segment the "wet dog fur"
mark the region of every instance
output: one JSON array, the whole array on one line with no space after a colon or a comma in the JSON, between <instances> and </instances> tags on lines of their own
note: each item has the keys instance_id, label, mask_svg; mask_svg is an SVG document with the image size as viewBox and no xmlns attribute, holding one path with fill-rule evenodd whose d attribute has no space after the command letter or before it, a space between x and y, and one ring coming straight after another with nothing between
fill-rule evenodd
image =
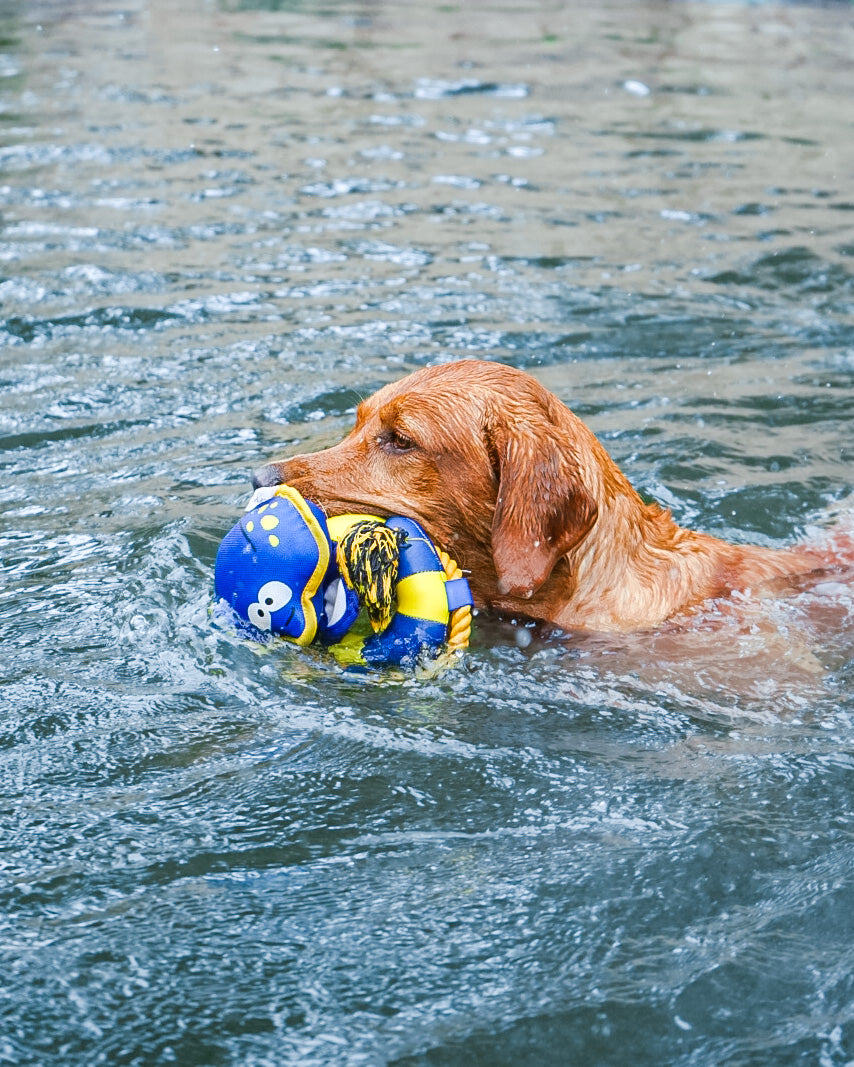
<instances>
[{"instance_id":1,"label":"wet dog fur","mask_svg":"<svg viewBox=\"0 0 854 1067\"><path fill-rule=\"evenodd\" d=\"M413 518L467 571L477 607L551 623L567 631L628 632L652 628L710 599L746 591L774 591L825 573L832 561L807 546L779 549L735 544L678 526L668 509L643 501L590 430L559 400L528 373L495 362L466 360L425 368L384 387L359 405L354 430L336 446L268 464L254 474L256 487L288 482L332 515L365 511L386 516L398 514Z\"/></svg>"}]
</instances>

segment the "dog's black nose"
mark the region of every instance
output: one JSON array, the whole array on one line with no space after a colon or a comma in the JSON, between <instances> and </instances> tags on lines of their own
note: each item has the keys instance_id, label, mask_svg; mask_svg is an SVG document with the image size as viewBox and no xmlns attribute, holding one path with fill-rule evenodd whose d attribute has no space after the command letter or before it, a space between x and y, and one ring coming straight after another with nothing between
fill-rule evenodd
<instances>
[{"instance_id":1,"label":"dog's black nose","mask_svg":"<svg viewBox=\"0 0 854 1067\"><path fill-rule=\"evenodd\" d=\"M281 484L282 480L279 472L279 468L277 464L268 464L256 469L252 475L252 484L255 489L274 486Z\"/></svg>"}]
</instances>

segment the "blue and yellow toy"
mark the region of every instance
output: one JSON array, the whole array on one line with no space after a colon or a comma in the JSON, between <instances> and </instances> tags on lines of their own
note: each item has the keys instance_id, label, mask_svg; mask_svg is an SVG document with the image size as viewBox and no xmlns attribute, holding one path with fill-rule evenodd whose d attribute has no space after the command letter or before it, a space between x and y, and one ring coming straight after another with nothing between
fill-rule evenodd
<instances>
[{"instance_id":1,"label":"blue and yellow toy","mask_svg":"<svg viewBox=\"0 0 854 1067\"><path fill-rule=\"evenodd\" d=\"M282 485L256 493L243 517L222 540L215 562L215 591L243 623L263 633L281 636L304 647L317 640L330 647L339 660L351 666L413 665L422 657L465 648L470 634L472 599L468 583L454 562L438 550L418 523L398 516L385 520L373 515L344 515L327 519L317 505L304 499L292 486ZM362 621L362 608L370 626L366 633Z\"/></svg>"}]
</instances>

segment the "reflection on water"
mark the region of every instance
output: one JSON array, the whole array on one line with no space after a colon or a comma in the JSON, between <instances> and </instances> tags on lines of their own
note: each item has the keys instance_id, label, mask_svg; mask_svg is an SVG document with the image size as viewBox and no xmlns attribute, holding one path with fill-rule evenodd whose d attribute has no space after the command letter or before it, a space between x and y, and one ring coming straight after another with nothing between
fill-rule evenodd
<instances>
[{"instance_id":1,"label":"reflection on water","mask_svg":"<svg viewBox=\"0 0 854 1067\"><path fill-rule=\"evenodd\" d=\"M327 446L347 431L360 396L427 362L471 354L528 368L590 424L641 492L671 507L678 521L735 539L777 544L810 535L836 505L850 523L854 349L851 96L854 37L849 5L690 3L463 5L143 2L115 8L42 0L0 7L0 555L2 838L0 854L0 1063L601 1064L642 1063L843 1064L852 1060L852 589L848 580L766 606L761 619L715 613L689 633L561 639L481 616L465 666L434 679L349 677L315 651L262 652L210 624L214 548L248 495L248 472L273 454Z\"/></svg>"}]
</instances>

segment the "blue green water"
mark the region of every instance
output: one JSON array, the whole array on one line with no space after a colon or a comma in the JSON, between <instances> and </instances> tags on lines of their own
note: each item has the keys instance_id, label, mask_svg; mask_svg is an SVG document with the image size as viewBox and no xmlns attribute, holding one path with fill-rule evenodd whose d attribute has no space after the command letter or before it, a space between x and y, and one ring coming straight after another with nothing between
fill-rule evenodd
<instances>
[{"instance_id":1,"label":"blue green water","mask_svg":"<svg viewBox=\"0 0 854 1067\"><path fill-rule=\"evenodd\" d=\"M811 536L854 490L853 29L850 5L647 3L464 5L157 2L106 5L14 0L0 12L0 1064L367 1065L844 1065L854 1060L854 595L849 581L780 602L754 627L720 623L674 644L671 634L550 641L481 615L463 665L436 678L350 676L315 651L263 652L210 622L214 551L249 495L249 471L271 457L330 445L348 430L359 398L418 366L468 355L504 361L532 372L589 423L636 486L689 525L738 540L778 545Z\"/></svg>"}]
</instances>

